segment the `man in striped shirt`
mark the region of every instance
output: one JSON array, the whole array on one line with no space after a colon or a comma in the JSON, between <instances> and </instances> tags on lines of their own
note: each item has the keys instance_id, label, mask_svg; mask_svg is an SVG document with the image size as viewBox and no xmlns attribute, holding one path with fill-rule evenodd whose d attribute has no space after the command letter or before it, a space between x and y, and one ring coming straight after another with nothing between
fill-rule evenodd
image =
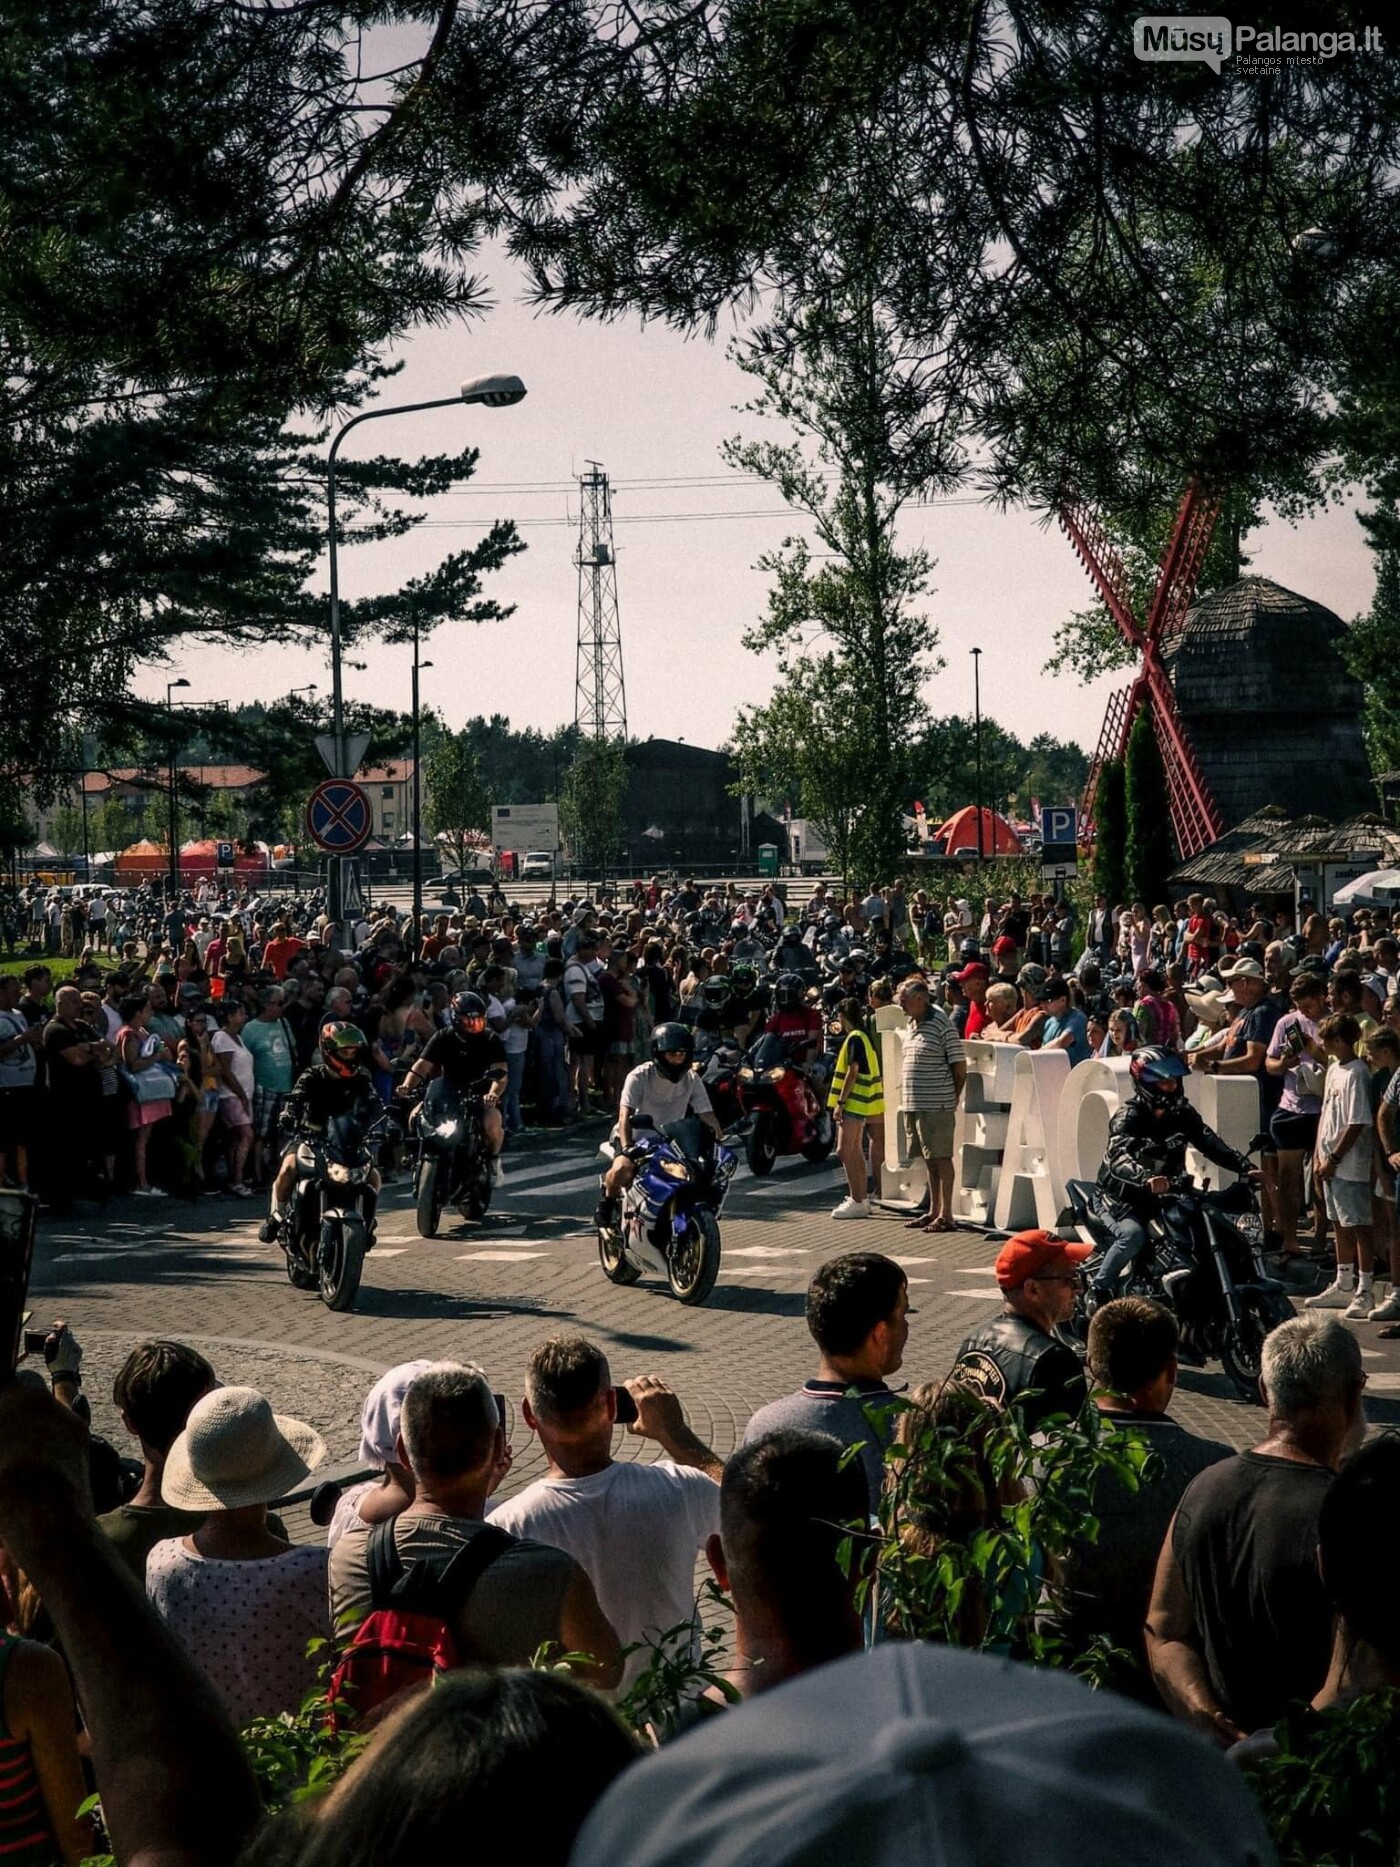
<instances>
[{"instance_id":1,"label":"man in striped shirt","mask_svg":"<svg viewBox=\"0 0 1400 1867\"><path fill-rule=\"evenodd\" d=\"M927 981L913 976L900 989L899 1002L909 1021L903 1035L902 1068L902 1120L907 1152L924 1160L929 1183L929 1212L907 1222L906 1229L942 1233L956 1229L952 1214L954 1129L956 1109L967 1077L962 1043L949 1016L933 1003Z\"/></svg>"}]
</instances>

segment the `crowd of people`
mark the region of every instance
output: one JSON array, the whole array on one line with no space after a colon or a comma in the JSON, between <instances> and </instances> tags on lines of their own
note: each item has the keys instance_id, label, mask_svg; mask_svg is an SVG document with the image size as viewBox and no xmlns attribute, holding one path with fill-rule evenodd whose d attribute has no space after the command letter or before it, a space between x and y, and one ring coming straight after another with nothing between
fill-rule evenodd
<instances>
[{"instance_id":1,"label":"crowd of people","mask_svg":"<svg viewBox=\"0 0 1400 1867\"><path fill-rule=\"evenodd\" d=\"M363 1402L358 1477L312 1505L325 1539L292 1543L276 1507L325 1460L321 1436L177 1341L143 1342L118 1371L113 1397L131 1444L126 1459L84 1425L80 1345L57 1323L44 1350L53 1399L33 1375L0 1389L0 1521L6 1786L0 1846L24 1867L79 1861L91 1847L90 1786L119 1862L411 1862L470 1827L511 1830L524 1857L539 1863L737 1861L772 1827L764 1859L883 1861L908 1826L915 1782L949 1821L965 1818L978 1778L962 1768L1006 1721L1111 1735L1115 1790L1094 1770L997 1773L997 1786L1032 1824L1063 1822L1063 1797L1111 1796L1118 1828L1101 1844L1082 1836L1085 1859L1135 1859L1120 1824L1136 1824L1151 1858L1267 1862L1271 1851L1242 1768L1303 1737L1364 1696L1400 1683L1400 1651L1374 1567L1400 1497L1400 1444L1366 1432L1358 1340L1336 1318L1305 1314L1275 1330L1264 1347L1262 1439L1245 1453L1192 1434L1170 1415L1179 1347L1172 1315L1139 1297L1100 1306L1082 1359L1029 1352L1062 1311L1086 1249L1037 1232L1008 1241L995 1264L1007 1320L1022 1330L1009 1381L989 1390L985 1331L963 1343L949 1372L906 1393L896 1377L920 1353L905 1270L878 1252L847 1253L821 1265L806 1296L815 1372L801 1389L756 1411L727 1458L696 1436L674 1391L652 1374L616 1383L606 1352L579 1334L551 1335L530 1354L516 1417L543 1453L543 1475L512 1493L511 1408L480 1366L415 1360L378 1379ZM1150 1451L1137 1484L1121 1458L1096 1468L1091 1511L1056 1551L962 1599L952 1620L968 1654L916 1644L929 1630L883 1607L877 1557L932 1565L1010 1528L1027 1499L991 1446L1010 1408L1048 1437L1086 1411ZM373 1734L336 1788L268 1821L234 1731L300 1713L309 1700L330 1728ZM1052 1627L1065 1663L1107 1651L1109 1697L1029 1668L1031 1629ZM722 1656L702 1629L697 1565L728 1593L733 1624ZM919 1482L930 1431L962 1448ZM808 1746L754 1774L755 1760L802 1729ZM656 1460L619 1457L618 1432L653 1443ZM862 1815L831 1787L844 1766ZM1358 1757L1363 1782L1392 1766ZM763 1823L748 1830L762 1782Z\"/></svg>"}]
</instances>

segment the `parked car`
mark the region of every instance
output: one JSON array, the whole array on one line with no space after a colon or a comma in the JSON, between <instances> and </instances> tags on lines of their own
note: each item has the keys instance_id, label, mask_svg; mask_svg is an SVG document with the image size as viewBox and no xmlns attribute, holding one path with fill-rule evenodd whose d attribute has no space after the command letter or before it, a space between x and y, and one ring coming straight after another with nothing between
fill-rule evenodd
<instances>
[{"instance_id":1,"label":"parked car","mask_svg":"<svg viewBox=\"0 0 1400 1867\"><path fill-rule=\"evenodd\" d=\"M520 880L525 881L552 881L554 877L554 855L547 851L529 851L524 854L520 869Z\"/></svg>"}]
</instances>

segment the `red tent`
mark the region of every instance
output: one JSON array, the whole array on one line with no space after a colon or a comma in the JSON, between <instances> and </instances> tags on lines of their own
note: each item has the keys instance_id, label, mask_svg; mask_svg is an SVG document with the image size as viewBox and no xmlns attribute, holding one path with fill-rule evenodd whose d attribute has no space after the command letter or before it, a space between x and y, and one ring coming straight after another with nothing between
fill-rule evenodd
<instances>
[{"instance_id":1,"label":"red tent","mask_svg":"<svg viewBox=\"0 0 1400 1867\"><path fill-rule=\"evenodd\" d=\"M935 840L942 852L950 856L966 850L979 853L978 809L970 805L955 812L940 826ZM981 853L987 856L1023 854L1022 847L1011 824L996 811L984 806L981 811L982 823Z\"/></svg>"}]
</instances>

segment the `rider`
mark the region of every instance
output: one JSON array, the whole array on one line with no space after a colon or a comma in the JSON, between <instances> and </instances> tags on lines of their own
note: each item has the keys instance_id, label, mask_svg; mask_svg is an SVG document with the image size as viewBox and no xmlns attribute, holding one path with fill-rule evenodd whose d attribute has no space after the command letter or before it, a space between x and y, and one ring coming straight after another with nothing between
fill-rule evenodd
<instances>
[{"instance_id":1,"label":"rider","mask_svg":"<svg viewBox=\"0 0 1400 1867\"><path fill-rule=\"evenodd\" d=\"M825 1027L821 1012L808 1000L805 982L797 973L785 972L778 977L774 986L774 1011L764 1025L764 1032L792 1039L792 1060L799 1064L809 1063L819 1055L824 1041Z\"/></svg>"},{"instance_id":2,"label":"rider","mask_svg":"<svg viewBox=\"0 0 1400 1867\"><path fill-rule=\"evenodd\" d=\"M500 1157L505 1137L500 1105L506 1089L508 1069L502 1037L487 1028L487 1003L474 991L461 991L451 1001L449 1027L434 1033L406 1076L398 1093L411 1095L418 1085L443 1074L451 1085L465 1095L484 1077L493 1077L492 1087L482 1096L482 1136L491 1159L493 1183L499 1185L505 1179Z\"/></svg>"},{"instance_id":3,"label":"rider","mask_svg":"<svg viewBox=\"0 0 1400 1867\"><path fill-rule=\"evenodd\" d=\"M289 1203L296 1184L298 1147L303 1138L324 1136L332 1119L354 1112L357 1122L367 1131L384 1112L369 1072L369 1045L361 1029L347 1021L331 1019L320 1030L317 1057L298 1079L285 1104L292 1131L272 1188L270 1213L258 1232L262 1243L274 1243L289 1215ZM371 1243L375 1232L377 1195L381 1182L378 1170L370 1170L364 1216Z\"/></svg>"},{"instance_id":4,"label":"rider","mask_svg":"<svg viewBox=\"0 0 1400 1867\"><path fill-rule=\"evenodd\" d=\"M726 975L729 989L727 997L719 1009L719 1023L721 1030L730 1033L741 1048L747 1048L758 1032L768 1011L768 991L760 981L755 967L747 961L740 960L731 964Z\"/></svg>"},{"instance_id":5,"label":"rider","mask_svg":"<svg viewBox=\"0 0 1400 1867\"><path fill-rule=\"evenodd\" d=\"M1179 1054L1151 1045L1134 1051L1129 1066L1136 1094L1111 1117L1107 1149L1097 1177L1103 1215L1115 1237L1094 1273L1092 1296L1096 1304L1116 1296L1121 1278L1147 1245L1146 1219L1156 1210L1157 1200L1170 1191L1173 1180L1184 1175L1187 1148L1194 1147L1215 1164L1257 1180L1258 1172L1208 1126L1181 1089L1188 1068Z\"/></svg>"},{"instance_id":6,"label":"rider","mask_svg":"<svg viewBox=\"0 0 1400 1867\"><path fill-rule=\"evenodd\" d=\"M656 1026L651 1037L652 1062L633 1068L623 1083L616 1128L611 1138L616 1151L604 1177L602 1197L594 1221L602 1227L617 1225L621 1195L635 1177L636 1167L626 1151L640 1140L634 1132L640 1117L649 1118L652 1132L641 1137L641 1145L654 1146L654 1133L665 1124L696 1114L719 1139L723 1132L701 1078L691 1068L695 1042L690 1027L673 1021Z\"/></svg>"}]
</instances>

